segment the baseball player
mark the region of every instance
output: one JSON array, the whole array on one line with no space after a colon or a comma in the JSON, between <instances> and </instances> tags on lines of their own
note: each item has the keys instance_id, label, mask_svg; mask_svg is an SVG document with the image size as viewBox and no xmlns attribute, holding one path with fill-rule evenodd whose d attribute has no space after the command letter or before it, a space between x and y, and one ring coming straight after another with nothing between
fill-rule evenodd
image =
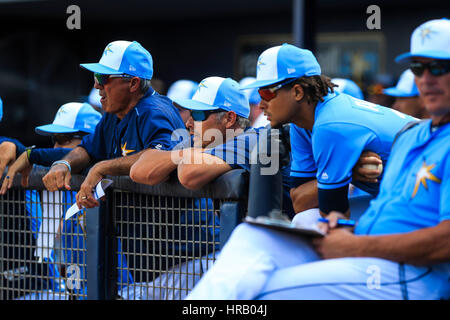
<instances>
[{"instance_id":1,"label":"baseball player","mask_svg":"<svg viewBox=\"0 0 450 320\"><path fill-rule=\"evenodd\" d=\"M387 165L379 194L362 217L354 230L338 227L337 219L345 216L341 213L333 212L328 215L329 223L319 225L327 236L313 240L242 224L237 227L215 264L206 274L188 297L194 299L448 299L450 295L450 255L448 240L450 234L449 181L450 167L450 21L446 19L430 20L416 28L411 37L411 51L396 58L401 62L408 62L415 77L415 81L431 119L423 122L402 133L394 145Z\"/></svg>"},{"instance_id":2,"label":"baseball player","mask_svg":"<svg viewBox=\"0 0 450 320\"><path fill-rule=\"evenodd\" d=\"M383 93L390 96L395 97L395 101L392 108L404 113L410 115L419 119L429 118L422 100L419 96L419 92L416 85L414 81L414 74L408 69L402 73L396 86L384 89Z\"/></svg>"}]
</instances>

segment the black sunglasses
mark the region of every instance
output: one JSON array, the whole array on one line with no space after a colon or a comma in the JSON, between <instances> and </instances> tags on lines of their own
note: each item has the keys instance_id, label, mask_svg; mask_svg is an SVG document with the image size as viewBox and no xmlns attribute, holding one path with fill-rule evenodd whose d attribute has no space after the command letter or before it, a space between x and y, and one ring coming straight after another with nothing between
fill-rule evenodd
<instances>
[{"instance_id":1,"label":"black sunglasses","mask_svg":"<svg viewBox=\"0 0 450 320\"><path fill-rule=\"evenodd\" d=\"M85 134L56 134L51 136L52 142L52 144L55 144L56 142L60 145L65 145L69 143L74 139L82 139Z\"/></svg>"},{"instance_id":2,"label":"black sunglasses","mask_svg":"<svg viewBox=\"0 0 450 320\"><path fill-rule=\"evenodd\" d=\"M426 69L428 69L430 73L434 76L441 76L448 73L450 70L450 60L437 60L427 63L425 63L414 61L410 63L410 68L413 74L419 77L421 77Z\"/></svg>"},{"instance_id":3,"label":"black sunglasses","mask_svg":"<svg viewBox=\"0 0 450 320\"><path fill-rule=\"evenodd\" d=\"M214 110L192 110L191 115L194 121L205 121L211 114L216 113L217 113L225 111L221 109L218 109Z\"/></svg>"}]
</instances>

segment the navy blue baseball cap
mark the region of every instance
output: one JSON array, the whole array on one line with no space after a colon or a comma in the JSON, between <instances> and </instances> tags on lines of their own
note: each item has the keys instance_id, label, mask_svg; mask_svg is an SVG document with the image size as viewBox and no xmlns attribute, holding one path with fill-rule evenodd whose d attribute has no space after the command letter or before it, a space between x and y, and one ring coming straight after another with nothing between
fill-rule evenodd
<instances>
[{"instance_id":1,"label":"navy blue baseball cap","mask_svg":"<svg viewBox=\"0 0 450 320\"><path fill-rule=\"evenodd\" d=\"M98 63L92 63L80 64L80 66L95 73L113 75L122 74L126 74L145 79L151 79L153 75L153 62L151 54L136 41L131 42L129 41L115 41L108 44L104 50L101 58Z\"/></svg>"}]
</instances>

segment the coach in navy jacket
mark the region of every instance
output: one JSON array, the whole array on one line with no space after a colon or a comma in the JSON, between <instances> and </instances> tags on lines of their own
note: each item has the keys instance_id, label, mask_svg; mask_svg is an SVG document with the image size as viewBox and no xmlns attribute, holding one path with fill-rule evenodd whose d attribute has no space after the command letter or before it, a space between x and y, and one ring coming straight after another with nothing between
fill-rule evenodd
<instances>
[{"instance_id":1,"label":"coach in navy jacket","mask_svg":"<svg viewBox=\"0 0 450 320\"><path fill-rule=\"evenodd\" d=\"M43 179L44 184L49 191L55 191L63 188L70 189L71 173L79 172L91 164L95 163L90 170L77 195L77 203L79 207L91 208L99 205L98 201L94 199L92 191L96 184L106 175L129 175L130 168L139 157L143 150L150 148L165 150L169 150L179 142L178 138L172 139L172 132L186 129L177 109L173 106L170 99L157 93L151 88L150 83L153 73L152 58L149 52L136 42L122 41L114 41L106 46L99 63L81 64L82 67L94 72L95 88L99 89L102 106L105 112L94 133L85 137L80 145L74 149L62 160L54 162L51 169Z\"/></svg>"}]
</instances>

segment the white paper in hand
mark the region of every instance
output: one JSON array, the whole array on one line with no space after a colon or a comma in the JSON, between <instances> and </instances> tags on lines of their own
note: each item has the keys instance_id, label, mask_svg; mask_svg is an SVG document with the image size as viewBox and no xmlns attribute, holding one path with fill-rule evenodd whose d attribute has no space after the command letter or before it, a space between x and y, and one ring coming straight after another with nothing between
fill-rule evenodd
<instances>
[{"instance_id":1,"label":"white paper in hand","mask_svg":"<svg viewBox=\"0 0 450 320\"><path fill-rule=\"evenodd\" d=\"M97 200L104 196L106 188L108 188L113 182L112 180L108 179L102 179L96 186L93 193L94 198ZM69 219L71 217L75 214L83 209L79 209L77 204L75 202L67 211L65 215L65 220Z\"/></svg>"}]
</instances>

